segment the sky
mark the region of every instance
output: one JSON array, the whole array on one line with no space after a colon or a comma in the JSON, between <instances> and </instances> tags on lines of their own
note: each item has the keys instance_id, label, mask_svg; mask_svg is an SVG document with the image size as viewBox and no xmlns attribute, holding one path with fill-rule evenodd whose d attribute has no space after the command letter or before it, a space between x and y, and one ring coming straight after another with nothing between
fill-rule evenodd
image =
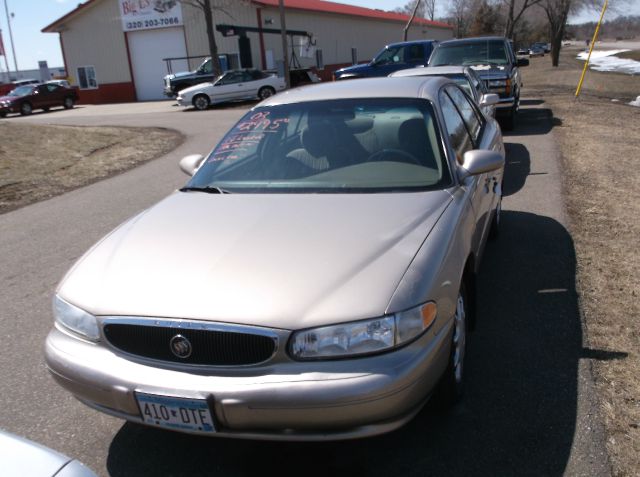
<instances>
[{"instance_id":1,"label":"sky","mask_svg":"<svg viewBox=\"0 0 640 477\"><path fill-rule=\"evenodd\" d=\"M0 0L0 27L10 70L14 72L15 68L3 2L6 2L9 12L14 14L11 20L11 24L18 68L22 70L38 68L38 60L46 60L50 68L61 67L63 63L58 34L50 33L41 33L41 29L67 13L77 7L79 0ZM333 0L343 3L378 9L389 10L405 5L409 0ZM570 19L571 22L579 23L598 19L599 14L595 11L590 11ZM640 3L636 0L631 2L633 7L629 9L629 13L640 14ZM6 71L5 58L0 58L0 71ZM441 4L449 2L445 0L436 0Z\"/></svg>"}]
</instances>

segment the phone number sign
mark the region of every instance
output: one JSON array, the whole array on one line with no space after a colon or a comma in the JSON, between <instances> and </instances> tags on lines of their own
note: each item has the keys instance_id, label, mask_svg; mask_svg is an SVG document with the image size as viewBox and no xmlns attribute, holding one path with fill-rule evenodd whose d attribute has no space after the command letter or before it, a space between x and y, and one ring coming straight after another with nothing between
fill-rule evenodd
<instances>
[{"instance_id":1,"label":"phone number sign","mask_svg":"<svg viewBox=\"0 0 640 477\"><path fill-rule=\"evenodd\" d=\"M182 12L180 3L176 0L118 0L121 16L124 31L131 31L172 27L183 25Z\"/></svg>"}]
</instances>

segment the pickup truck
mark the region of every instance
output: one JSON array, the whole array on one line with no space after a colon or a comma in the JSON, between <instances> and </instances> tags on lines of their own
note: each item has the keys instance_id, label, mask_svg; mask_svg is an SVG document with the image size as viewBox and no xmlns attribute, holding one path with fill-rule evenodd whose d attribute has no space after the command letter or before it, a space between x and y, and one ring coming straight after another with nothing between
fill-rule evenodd
<instances>
[{"instance_id":1,"label":"pickup truck","mask_svg":"<svg viewBox=\"0 0 640 477\"><path fill-rule=\"evenodd\" d=\"M444 41L437 46L431 56L428 66L446 66L450 65L471 66L484 82L490 93L499 94L499 102L496 106L496 118L500 118L505 129L510 130L514 128L519 107L522 80L519 67L529 66L529 58L516 58L510 41L503 37L477 37Z\"/></svg>"},{"instance_id":2,"label":"pickup truck","mask_svg":"<svg viewBox=\"0 0 640 477\"><path fill-rule=\"evenodd\" d=\"M195 85L203 83L210 83L215 81L212 71L211 59L207 58L203 62L196 70L189 72L181 72L174 74L169 74L164 77L164 92L167 97L176 97L180 91ZM321 81L312 68L299 68L290 70L291 87L295 87Z\"/></svg>"},{"instance_id":3,"label":"pickup truck","mask_svg":"<svg viewBox=\"0 0 640 477\"><path fill-rule=\"evenodd\" d=\"M394 43L388 45L374 57L372 61L368 63L355 65L339 69L334 74L334 79L339 80L369 77L380 77L387 76L392 73L399 70L421 66L426 66L433 50L437 43L437 40L421 40L417 41L413 41Z\"/></svg>"}]
</instances>

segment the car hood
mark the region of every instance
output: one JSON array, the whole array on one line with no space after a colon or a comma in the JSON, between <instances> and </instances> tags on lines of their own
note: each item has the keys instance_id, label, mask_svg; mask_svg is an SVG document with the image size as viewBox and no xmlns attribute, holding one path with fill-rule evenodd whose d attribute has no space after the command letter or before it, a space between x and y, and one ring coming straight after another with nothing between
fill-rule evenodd
<instances>
[{"instance_id":1,"label":"car hood","mask_svg":"<svg viewBox=\"0 0 640 477\"><path fill-rule=\"evenodd\" d=\"M119 227L88 252L65 277L58 291L62 298L96 315L144 316L197 319L289 329L294 329L378 316L394 310L386 310L391 296L423 242L452 199L447 190L412 193L368 194L235 194L215 195L197 192L177 192Z\"/></svg>"},{"instance_id":2,"label":"car hood","mask_svg":"<svg viewBox=\"0 0 640 477\"><path fill-rule=\"evenodd\" d=\"M179 95L183 96L193 94L199 92L201 92L206 89L213 87L213 83L211 82L207 82L203 83L200 83L196 85L191 86L187 88L182 89L179 93Z\"/></svg>"},{"instance_id":3,"label":"car hood","mask_svg":"<svg viewBox=\"0 0 640 477\"><path fill-rule=\"evenodd\" d=\"M165 76L165 78L172 79L180 78L188 76L192 76L196 74L196 73L195 69L194 71L180 72L173 74L169 74Z\"/></svg>"},{"instance_id":4,"label":"car hood","mask_svg":"<svg viewBox=\"0 0 640 477\"><path fill-rule=\"evenodd\" d=\"M368 62L361 64L350 66L339 69L334 73L338 74L356 74L365 72L369 72L372 68Z\"/></svg>"},{"instance_id":5,"label":"car hood","mask_svg":"<svg viewBox=\"0 0 640 477\"><path fill-rule=\"evenodd\" d=\"M0 102L10 102L14 101L20 97L16 96L3 96L1 97L0 98Z\"/></svg>"}]
</instances>

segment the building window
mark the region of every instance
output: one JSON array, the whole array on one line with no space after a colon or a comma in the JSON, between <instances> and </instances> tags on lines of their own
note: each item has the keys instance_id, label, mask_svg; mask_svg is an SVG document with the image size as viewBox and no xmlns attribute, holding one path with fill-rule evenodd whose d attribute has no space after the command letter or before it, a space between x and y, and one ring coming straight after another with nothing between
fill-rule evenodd
<instances>
[{"instance_id":1,"label":"building window","mask_svg":"<svg viewBox=\"0 0 640 477\"><path fill-rule=\"evenodd\" d=\"M78 82L80 89L94 89L98 88L98 84L96 79L95 68L92 66L83 66L77 68L78 78Z\"/></svg>"}]
</instances>

